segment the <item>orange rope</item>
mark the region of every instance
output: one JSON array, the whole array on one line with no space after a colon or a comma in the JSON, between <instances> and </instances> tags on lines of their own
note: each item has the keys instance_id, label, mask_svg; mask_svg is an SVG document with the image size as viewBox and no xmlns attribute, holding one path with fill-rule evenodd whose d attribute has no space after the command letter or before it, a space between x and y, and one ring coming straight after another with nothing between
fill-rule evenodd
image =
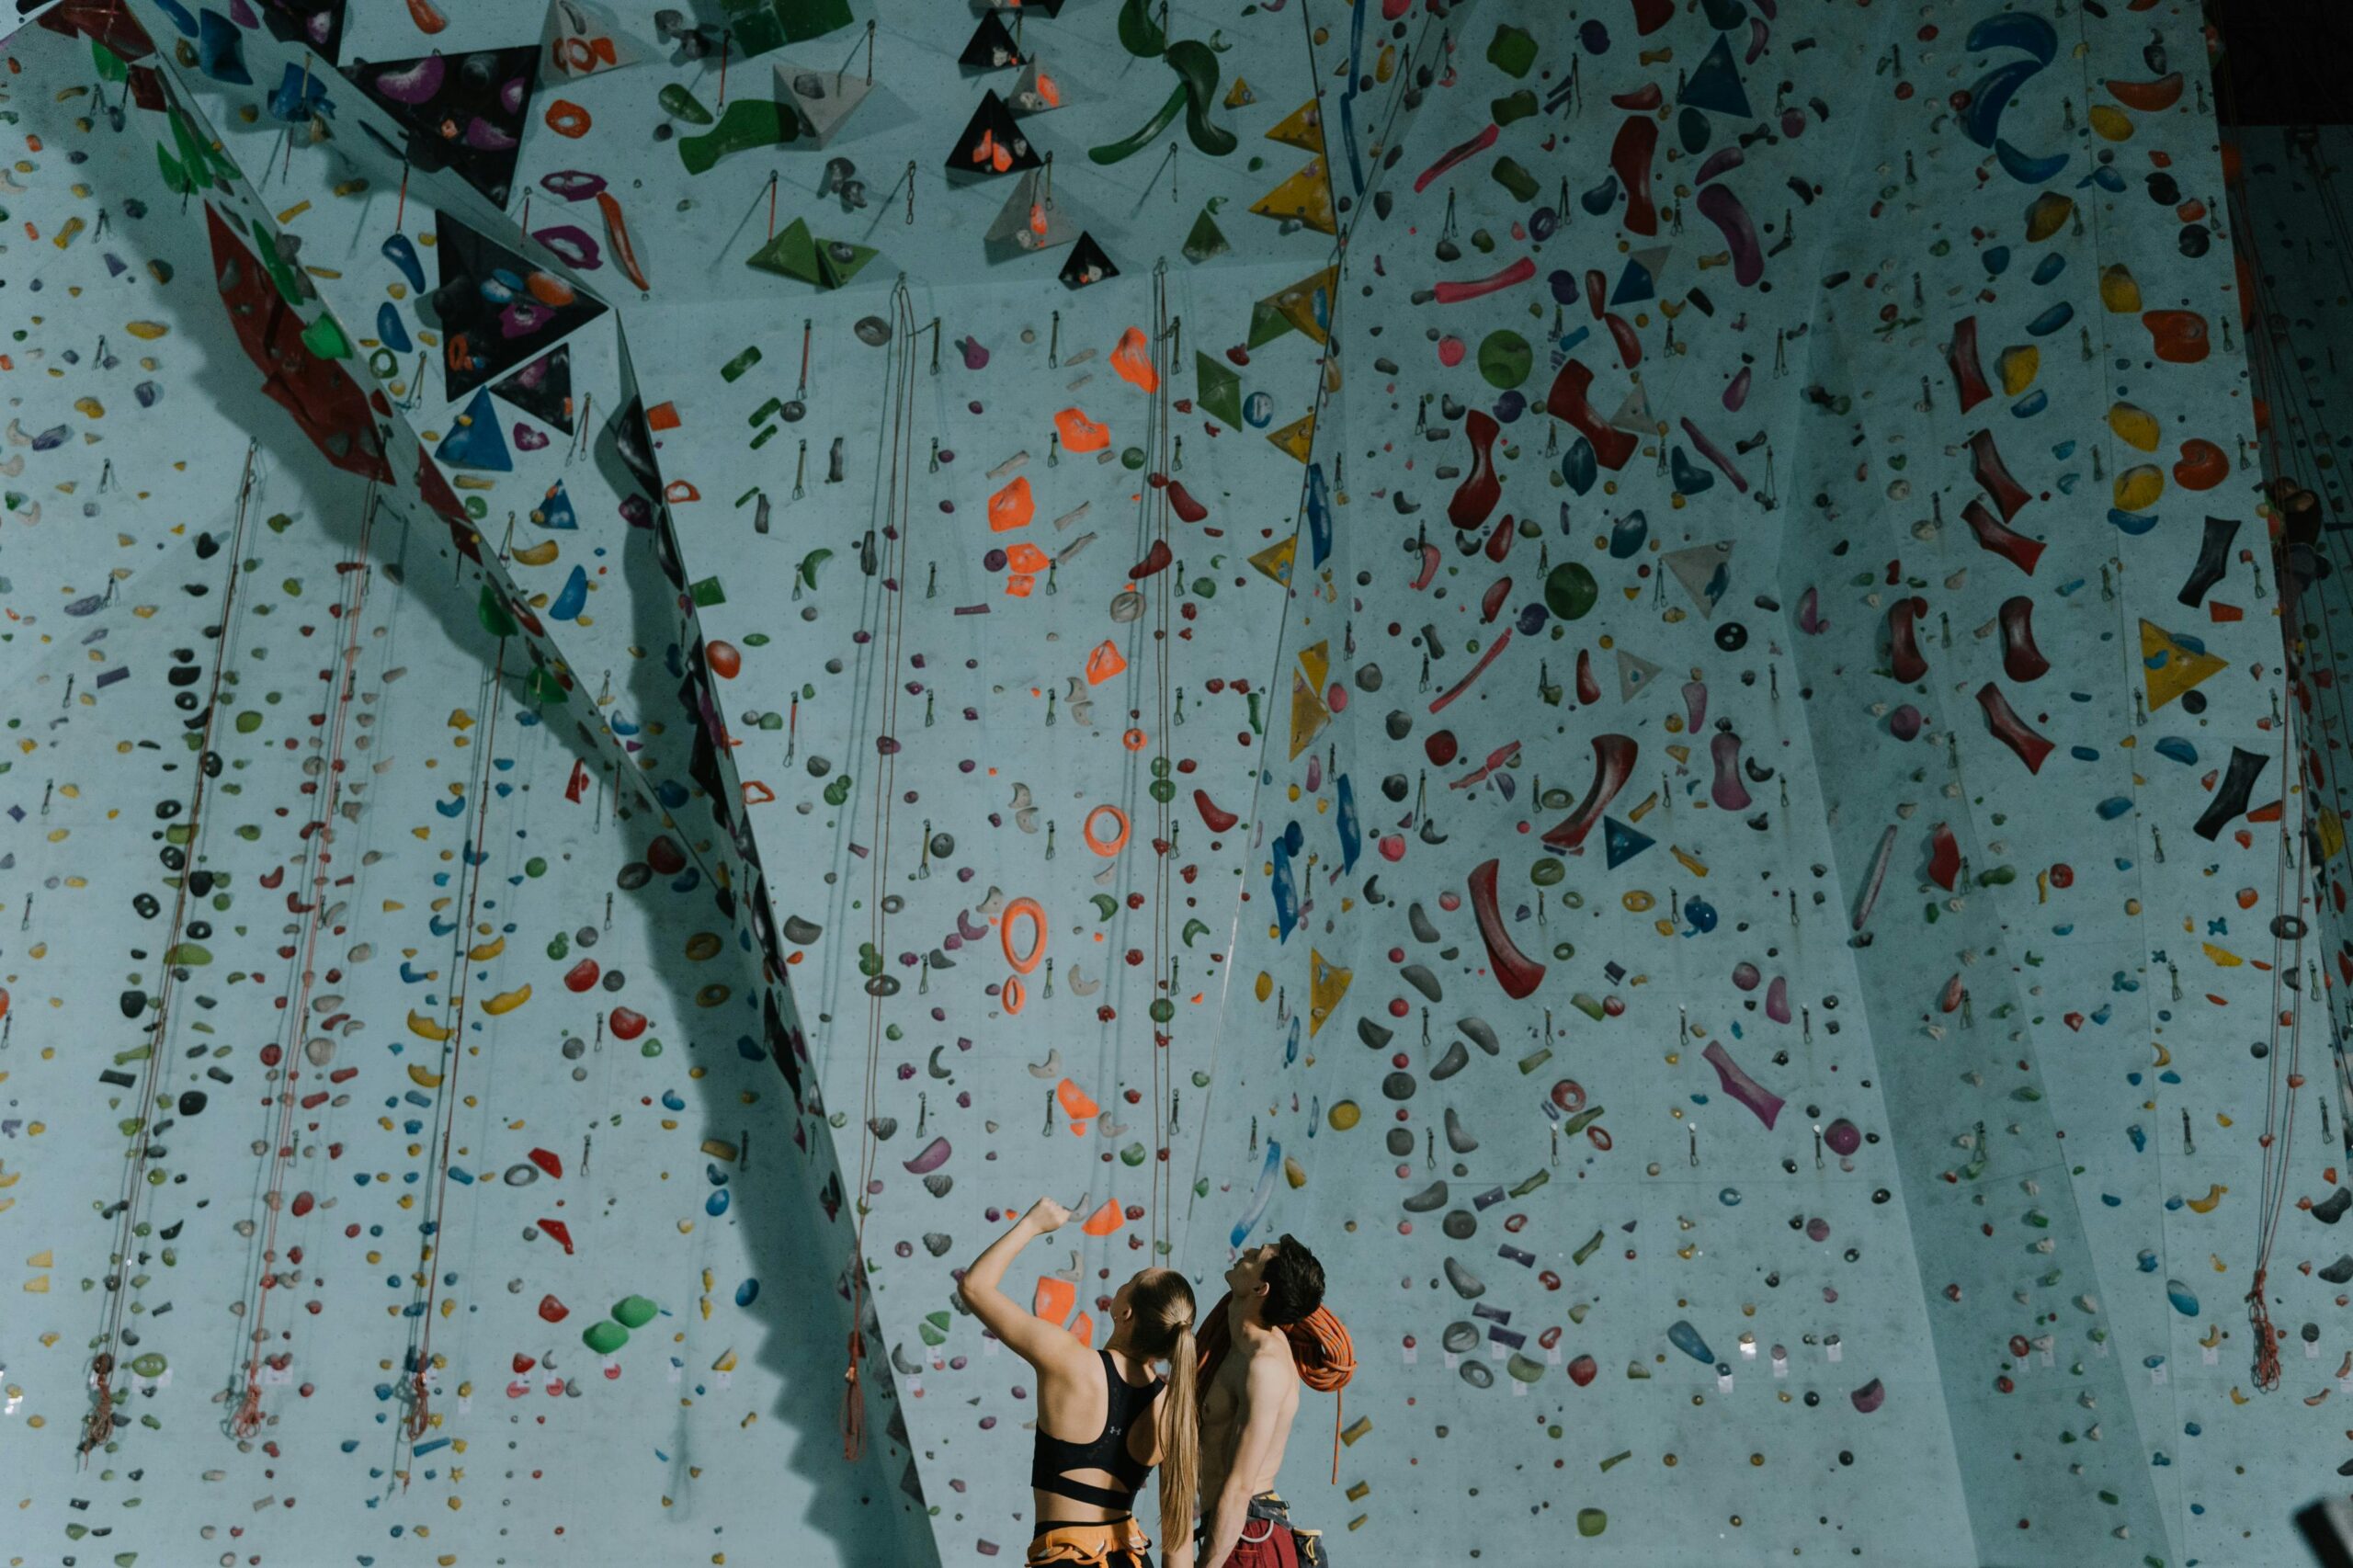
<instances>
[{"instance_id":1,"label":"orange rope","mask_svg":"<svg viewBox=\"0 0 2353 1568\"><path fill-rule=\"evenodd\" d=\"M1304 1320L1283 1327L1302 1381L1315 1392L1340 1394L1355 1370L1352 1339L1343 1324L1328 1309L1320 1306ZM1232 1299L1229 1291L1205 1314L1197 1331L1198 1384L1205 1388L1232 1347L1228 1311ZM1336 1485L1342 1405L1336 1400L1333 1482Z\"/></svg>"}]
</instances>

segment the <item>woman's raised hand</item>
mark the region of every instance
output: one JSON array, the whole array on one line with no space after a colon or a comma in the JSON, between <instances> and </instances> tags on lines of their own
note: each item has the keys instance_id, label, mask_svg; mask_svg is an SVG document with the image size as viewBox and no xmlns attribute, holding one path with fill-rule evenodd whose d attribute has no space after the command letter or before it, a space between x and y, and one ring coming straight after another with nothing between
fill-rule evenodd
<instances>
[{"instance_id":1,"label":"woman's raised hand","mask_svg":"<svg viewBox=\"0 0 2353 1568\"><path fill-rule=\"evenodd\" d=\"M1050 1197L1040 1197L1024 1217L1040 1234L1051 1233L1073 1218L1071 1210Z\"/></svg>"}]
</instances>

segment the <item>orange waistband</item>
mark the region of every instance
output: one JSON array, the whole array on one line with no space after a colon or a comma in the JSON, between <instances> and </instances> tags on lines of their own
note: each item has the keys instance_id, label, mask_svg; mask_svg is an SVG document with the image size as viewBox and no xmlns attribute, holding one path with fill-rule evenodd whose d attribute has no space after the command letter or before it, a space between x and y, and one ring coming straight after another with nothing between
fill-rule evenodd
<instances>
[{"instance_id":1,"label":"orange waistband","mask_svg":"<svg viewBox=\"0 0 2353 1568\"><path fill-rule=\"evenodd\" d=\"M1099 1523L1056 1525L1042 1531L1031 1540L1025 1561L1028 1565L1101 1563L1114 1551L1142 1553L1153 1544L1133 1518Z\"/></svg>"}]
</instances>

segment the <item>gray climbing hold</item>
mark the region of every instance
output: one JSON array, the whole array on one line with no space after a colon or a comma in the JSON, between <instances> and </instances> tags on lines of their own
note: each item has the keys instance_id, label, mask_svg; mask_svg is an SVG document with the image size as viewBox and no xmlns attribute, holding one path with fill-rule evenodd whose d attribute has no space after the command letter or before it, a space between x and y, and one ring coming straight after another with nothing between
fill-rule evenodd
<instances>
[{"instance_id":1,"label":"gray climbing hold","mask_svg":"<svg viewBox=\"0 0 2353 1568\"><path fill-rule=\"evenodd\" d=\"M1442 1335L1443 1349L1459 1356L1468 1354L1476 1348L1481 1340L1481 1332L1477 1325L1466 1320L1458 1320L1449 1325Z\"/></svg>"},{"instance_id":2,"label":"gray climbing hold","mask_svg":"<svg viewBox=\"0 0 2353 1568\"><path fill-rule=\"evenodd\" d=\"M1443 1260L1443 1269L1449 1282L1460 1296L1466 1300L1473 1300L1483 1294L1486 1288L1478 1277L1449 1256Z\"/></svg>"},{"instance_id":3,"label":"gray climbing hold","mask_svg":"<svg viewBox=\"0 0 2353 1568\"><path fill-rule=\"evenodd\" d=\"M1385 1049L1393 1037L1393 1031L1377 1023L1369 1017L1358 1017L1358 1031L1363 1043L1370 1048L1376 1050Z\"/></svg>"},{"instance_id":4,"label":"gray climbing hold","mask_svg":"<svg viewBox=\"0 0 2353 1568\"><path fill-rule=\"evenodd\" d=\"M1415 937L1423 943L1435 943L1440 940L1441 933L1428 916L1423 906L1418 901L1409 905L1408 914L1409 923Z\"/></svg>"},{"instance_id":5,"label":"gray climbing hold","mask_svg":"<svg viewBox=\"0 0 2353 1568\"><path fill-rule=\"evenodd\" d=\"M1434 1081L1444 1081L1468 1066L1469 1053L1460 1040L1451 1042L1439 1062L1429 1072Z\"/></svg>"},{"instance_id":6,"label":"gray climbing hold","mask_svg":"<svg viewBox=\"0 0 2353 1568\"><path fill-rule=\"evenodd\" d=\"M1449 1212L1441 1222L1442 1231L1450 1240L1466 1241L1475 1234L1477 1227L1476 1218L1469 1211L1458 1209Z\"/></svg>"},{"instance_id":7,"label":"gray climbing hold","mask_svg":"<svg viewBox=\"0 0 2353 1568\"><path fill-rule=\"evenodd\" d=\"M1479 1142L1465 1131L1457 1113L1450 1106L1444 1111L1444 1124L1446 1138L1451 1151L1458 1153L1466 1153L1476 1151Z\"/></svg>"},{"instance_id":8,"label":"gray climbing hold","mask_svg":"<svg viewBox=\"0 0 2353 1568\"><path fill-rule=\"evenodd\" d=\"M783 933L787 939L799 946L807 946L815 942L824 934L822 926L795 915L789 915L783 922Z\"/></svg>"},{"instance_id":9,"label":"gray climbing hold","mask_svg":"<svg viewBox=\"0 0 2353 1568\"><path fill-rule=\"evenodd\" d=\"M1443 993L1442 988L1435 974L1426 966L1418 963L1404 965L1400 971L1404 979L1432 1002L1442 1001Z\"/></svg>"},{"instance_id":10,"label":"gray climbing hold","mask_svg":"<svg viewBox=\"0 0 2353 1568\"><path fill-rule=\"evenodd\" d=\"M1499 1040L1494 1028L1479 1017L1472 1017L1458 1020L1457 1027L1484 1051L1491 1056L1499 1054L1500 1049Z\"/></svg>"},{"instance_id":11,"label":"gray climbing hold","mask_svg":"<svg viewBox=\"0 0 2353 1568\"><path fill-rule=\"evenodd\" d=\"M1441 1208L1449 1201L1449 1192L1448 1183L1439 1179L1422 1191L1403 1200L1403 1206L1406 1211L1414 1213L1432 1212Z\"/></svg>"}]
</instances>

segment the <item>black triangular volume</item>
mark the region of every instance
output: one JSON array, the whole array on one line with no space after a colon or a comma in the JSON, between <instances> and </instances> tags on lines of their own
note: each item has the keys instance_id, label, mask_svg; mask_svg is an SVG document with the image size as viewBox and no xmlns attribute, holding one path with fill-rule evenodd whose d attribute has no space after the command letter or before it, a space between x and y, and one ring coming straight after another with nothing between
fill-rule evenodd
<instances>
[{"instance_id":1,"label":"black triangular volume","mask_svg":"<svg viewBox=\"0 0 2353 1568\"><path fill-rule=\"evenodd\" d=\"M568 345L560 345L491 387L492 395L569 436L574 434L574 410Z\"/></svg>"},{"instance_id":2,"label":"black triangular volume","mask_svg":"<svg viewBox=\"0 0 2353 1568\"><path fill-rule=\"evenodd\" d=\"M263 24L278 41L301 45L332 65L338 63L345 22L346 0L258 0Z\"/></svg>"},{"instance_id":3,"label":"black triangular volume","mask_svg":"<svg viewBox=\"0 0 2353 1568\"><path fill-rule=\"evenodd\" d=\"M991 0L991 10L1040 15L1049 19L1057 18L1064 0Z\"/></svg>"},{"instance_id":4,"label":"black triangular volume","mask_svg":"<svg viewBox=\"0 0 2353 1568\"><path fill-rule=\"evenodd\" d=\"M960 63L968 70L983 72L1013 68L1025 62L1026 58L995 12L984 13L979 25L960 57Z\"/></svg>"},{"instance_id":5,"label":"black triangular volume","mask_svg":"<svg viewBox=\"0 0 2353 1568\"><path fill-rule=\"evenodd\" d=\"M1074 290L1119 275L1119 270L1090 233L1083 232L1073 245L1071 254L1058 274L1063 285Z\"/></svg>"},{"instance_id":6,"label":"black triangular volume","mask_svg":"<svg viewBox=\"0 0 2353 1568\"><path fill-rule=\"evenodd\" d=\"M445 210L437 215L436 252L440 282L428 300L442 335L447 397L452 402L490 381L502 377L602 314L608 307L562 276L529 263L513 251L473 230Z\"/></svg>"},{"instance_id":7,"label":"black triangular volume","mask_svg":"<svg viewBox=\"0 0 2353 1568\"><path fill-rule=\"evenodd\" d=\"M534 44L445 56L439 53L392 62L354 62L342 72L406 131L406 156L416 167L429 172L448 168L502 210L507 204L541 51Z\"/></svg>"},{"instance_id":8,"label":"black triangular volume","mask_svg":"<svg viewBox=\"0 0 2353 1568\"><path fill-rule=\"evenodd\" d=\"M980 177L992 177L1042 166L1043 160L1003 101L994 91L986 93L946 161L950 174Z\"/></svg>"}]
</instances>

